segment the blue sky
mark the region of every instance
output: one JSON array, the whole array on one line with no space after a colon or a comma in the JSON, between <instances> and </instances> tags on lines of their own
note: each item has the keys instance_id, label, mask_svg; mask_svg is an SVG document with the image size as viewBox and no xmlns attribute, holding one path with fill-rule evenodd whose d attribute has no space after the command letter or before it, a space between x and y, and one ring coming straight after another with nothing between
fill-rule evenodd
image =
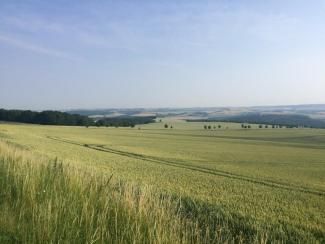
<instances>
[{"instance_id":1,"label":"blue sky","mask_svg":"<svg viewBox=\"0 0 325 244\"><path fill-rule=\"evenodd\" d=\"M27 109L48 109L130 107L177 107L234 106L325 103L325 0L305 1L232 1L150 0L144 1L136 0L130 1L62 0L48 1L40 0L8 1L0 0L0 107Z\"/></svg>"}]
</instances>

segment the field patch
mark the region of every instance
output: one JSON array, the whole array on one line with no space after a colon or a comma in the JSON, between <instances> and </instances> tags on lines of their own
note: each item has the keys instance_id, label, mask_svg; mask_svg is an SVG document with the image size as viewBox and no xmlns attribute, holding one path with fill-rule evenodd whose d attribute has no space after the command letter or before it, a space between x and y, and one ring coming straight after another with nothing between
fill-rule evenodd
<instances>
[{"instance_id":1,"label":"field patch","mask_svg":"<svg viewBox=\"0 0 325 244\"><path fill-rule=\"evenodd\" d=\"M262 233L284 240L289 237L307 240L323 240L325 225L325 177L325 153L322 142L325 132L321 130L302 129L260 130L256 129L246 130L230 124L228 129L209 131L197 127L190 129L191 124L181 125L179 120L173 129L155 128L150 124L141 126L141 128L99 128L16 125L0 124L0 130L5 130L12 136L8 141L21 145L38 154L56 157L70 165L81 167L89 167L106 175L116 177L126 182L133 182L141 188L148 186L153 187L157 193L187 200L187 204L198 207L188 209L186 214L196 219L208 219L213 216L209 225L225 220L237 230L244 230L247 239ZM230 233L236 233L228 225Z\"/></svg>"}]
</instances>

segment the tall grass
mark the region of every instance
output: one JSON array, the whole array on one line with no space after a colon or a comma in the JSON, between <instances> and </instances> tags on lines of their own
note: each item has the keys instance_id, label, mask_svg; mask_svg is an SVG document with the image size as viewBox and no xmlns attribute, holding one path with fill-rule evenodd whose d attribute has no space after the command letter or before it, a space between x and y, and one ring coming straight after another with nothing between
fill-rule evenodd
<instances>
[{"instance_id":1,"label":"tall grass","mask_svg":"<svg viewBox=\"0 0 325 244\"><path fill-rule=\"evenodd\" d=\"M174 243L242 243L295 242L303 241L303 237L295 230L283 230L281 225L271 225L265 226L246 218L228 214L197 202L192 199L157 192L152 188L123 182L106 173L102 173L98 167L85 166L84 164L70 164L36 154L0 141L0 243ZM319 238L323 239L321 232Z\"/></svg>"},{"instance_id":2,"label":"tall grass","mask_svg":"<svg viewBox=\"0 0 325 244\"><path fill-rule=\"evenodd\" d=\"M207 243L223 240L217 234L207 228L203 231L197 223L181 216L180 206L171 197L159 195L148 189L139 189L139 187L114 180L110 175L104 175L90 167L80 168L63 164L56 159L52 160L40 157L0 142L0 242L33 243L170 243Z\"/></svg>"}]
</instances>

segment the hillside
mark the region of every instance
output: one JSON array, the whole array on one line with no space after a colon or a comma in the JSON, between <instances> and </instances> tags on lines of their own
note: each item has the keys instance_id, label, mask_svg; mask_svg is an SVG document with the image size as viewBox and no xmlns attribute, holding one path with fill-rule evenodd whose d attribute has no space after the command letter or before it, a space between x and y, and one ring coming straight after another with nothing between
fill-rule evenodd
<instances>
[{"instance_id":1,"label":"hillside","mask_svg":"<svg viewBox=\"0 0 325 244\"><path fill-rule=\"evenodd\" d=\"M285 114L263 113L248 113L242 115L223 117L211 118L205 119L191 120L187 120L193 122L197 121L198 122L225 122L244 123L257 124L276 125L290 127L298 127L321 128L325 128L325 121L318 119L314 119L309 117L309 116L297 114Z\"/></svg>"},{"instance_id":2,"label":"hillside","mask_svg":"<svg viewBox=\"0 0 325 244\"><path fill-rule=\"evenodd\" d=\"M148 114L149 116L166 117L181 117L187 119L218 119L233 116L241 116L250 113L266 113L290 115L304 115L325 121L325 105L321 104L317 104L313 105L294 105L272 106L263 106L241 107L218 107L176 108L141 108L117 109L119 108L111 109L89 109L67 110L66 112L73 114L77 114L94 117L107 117L126 116L135 116L143 114Z\"/></svg>"}]
</instances>

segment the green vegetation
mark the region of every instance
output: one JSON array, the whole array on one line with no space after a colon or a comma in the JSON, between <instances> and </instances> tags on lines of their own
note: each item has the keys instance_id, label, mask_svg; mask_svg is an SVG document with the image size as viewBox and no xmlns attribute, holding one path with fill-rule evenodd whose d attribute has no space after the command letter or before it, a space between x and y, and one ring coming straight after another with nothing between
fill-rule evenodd
<instances>
[{"instance_id":1,"label":"green vegetation","mask_svg":"<svg viewBox=\"0 0 325 244\"><path fill-rule=\"evenodd\" d=\"M153 193L148 189L141 190L137 187L120 182L112 182L112 176L100 174L96 169L88 167L72 167L56 160L44 159L18 149L13 148L0 142L0 191L1 195L0 210L0 243L58 243L62 242L77 243L185 243L192 242L205 243L215 240L222 240L217 234L205 228L205 232L201 234L198 223L182 216L184 209L181 199L174 200L169 197Z\"/></svg>"},{"instance_id":2,"label":"green vegetation","mask_svg":"<svg viewBox=\"0 0 325 244\"><path fill-rule=\"evenodd\" d=\"M131 116L129 117L122 116L118 117L104 118L97 121L95 123L96 126L108 126L127 127L134 127L135 125L142 124L154 123L156 118L155 116L140 116L142 117Z\"/></svg>"},{"instance_id":3,"label":"green vegetation","mask_svg":"<svg viewBox=\"0 0 325 244\"><path fill-rule=\"evenodd\" d=\"M8 110L0 109L0 121L4 121L25 123L47 125L58 125L81 126L103 126L126 127L133 127L138 124L146 124L155 122L156 116L123 116L102 118L95 121L95 120L83 115L73 114L66 113L57 111L48 111L36 112L28 110Z\"/></svg>"},{"instance_id":4,"label":"green vegetation","mask_svg":"<svg viewBox=\"0 0 325 244\"><path fill-rule=\"evenodd\" d=\"M93 125L94 121L88 117L75 114L70 114L57 111L48 111L36 112L28 110L10 110L0 109L0 121L5 121L16 122L36 124L51 125L65 125L80 126L84 125L86 126Z\"/></svg>"},{"instance_id":5,"label":"green vegetation","mask_svg":"<svg viewBox=\"0 0 325 244\"><path fill-rule=\"evenodd\" d=\"M289 128L298 127L321 128L325 128L325 122L321 120L310 118L309 116L300 114L273 114L253 113L244 114L235 116L230 116L222 118L214 118L204 119L192 120L188 120L188 122L218 122L220 121L225 122L242 123L261 124L265 124L272 125L272 129L276 126L285 126Z\"/></svg>"},{"instance_id":6,"label":"green vegetation","mask_svg":"<svg viewBox=\"0 0 325 244\"><path fill-rule=\"evenodd\" d=\"M325 241L325 130L315 129L265 129L253 124L249 130L240 128L242 124L205 122L188 123L178 120L161 119L157 123L141 125L141 130L129 128L111 128L22 125L0 124L0 139L8 143L0 143L0 180L2 200L0 204L0 240L19 240L25 242L69 241L74 242L103 242L110 240L117 242L158 243L237 242L252 243L256 242L321 243ZM204 125L212 127L220 125L219 130L205 130ZM174 130L163 129L166 124ZM56 173L56 168L60 168L60 173Z\"/></svg>"}]
</instances>

